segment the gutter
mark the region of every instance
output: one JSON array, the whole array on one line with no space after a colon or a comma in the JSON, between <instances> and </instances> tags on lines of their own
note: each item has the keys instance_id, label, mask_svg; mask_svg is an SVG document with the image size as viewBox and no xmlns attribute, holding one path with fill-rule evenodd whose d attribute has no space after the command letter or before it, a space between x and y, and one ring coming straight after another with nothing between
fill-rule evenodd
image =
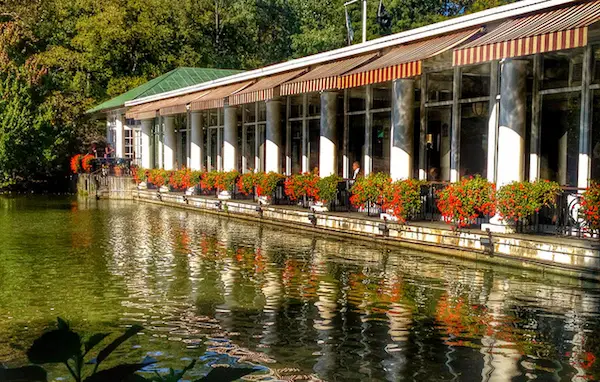
<instances>
[{"instance_id":1,"label":"gutter","mask_svg":"<svg viewBox=\"0 0 600 382\"><path fill-rule=\"evenodd\" d=\"M468 28L474 27L501 20L562 5L576 2L576 0L524 0L518 2L447 20L430 25L383 37L362 43L276 64L207 82L126 102L124 106L128 107L191 93L243 81L253 80L259 78L326 62L375 51L405 43Z\"/></svg>"}]
</instances>

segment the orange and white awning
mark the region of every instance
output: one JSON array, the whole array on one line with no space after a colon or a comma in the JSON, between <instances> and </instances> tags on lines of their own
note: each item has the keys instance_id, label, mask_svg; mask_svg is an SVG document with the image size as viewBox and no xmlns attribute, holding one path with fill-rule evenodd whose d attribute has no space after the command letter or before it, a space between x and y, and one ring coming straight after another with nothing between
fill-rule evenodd
<instances>
[{"instance_id":1,"label":"orange and white awning","mask_svg":"<svg viewBox=\"0 0 600 382\"><path fill-rule=\"evenodd\" d=\"M127 110L125 114L126 118L131 119L140 120L149 119L153 119L157 116L157 112L160 107L161 101L156 101L148 103L137 105Z\"/></svg>"},{"instance_id":2,"label":"orange and white awning","mask_svg":"<svg viewBox=\"0 0 600 382\"><path fill-rule=\"evenodd\" d=\"M280 94L275 94L275 89L281 85L304 73L307 69L301 69L263 78L239 92L229 97L229 105L236 105L249 103L268 100Z\"/></svg>"},{"instance_id":3,"label":"orange and white awning","mask_svg":"<svg viewBox=\"0 0 600 382\"><path fill-rule=\"evenodd\" d=\"M467 30L430 39L423 40L399 46L394 48L373 61L361 67L350 72L340 78L340 89L356 87L403 78L413 77L421 74L422 68L422 60L435 56L451 49L475 35L481 28Z\"/></svg>"},{"instance_id":4,"label":"orange and white awning","mask_svg":"<svg viewBox=\"0 0 600 382\"><path fill-rule=\"evenodd\" d=\"M454 51L453 62L454 66L466 65L495 60L580 47L587 45L588 26L600 20L600 1L588 1L545 12L517 18L506 21L482 36Z\"/></svg>"},{"instance_id":5,"label":"orange and white awning","mask_svg":"<svg viewBox=\"0 0 600 382\"><path fill-rule=\"evenodd\" d=\"M209 94L211 91L201 91L185 95L167 99L165 104L160 107L159 112L160 116L165 116L179 114L183 114L187 112L187 105L192 102L198 100L203 97Z\"/></svg>"},{"instance_id":6,"label":"orange and white awning","mask_svg":"<svg viewBox=\"0 0 600 382\"><path fill-rule=\"evenodd\" d=\"M190 105L190 110L193 111L203 110L224 107L225 99L233 94L243 90L252 84L252 81L245 81L213 89L210 92L199 99L191 102Z\"/></svg>"},{"instance_id":7,"label":"orange and white awning","mask_svg":"<svg viewBox=\"0 0 600 382\"><path fill-rule=\"evenodd\" d=\"M379 55L376 53L354 57L321 65L314 68L307 73L291 81L281 85L281 95L291 95L314 92L335 89L339 89L339 76L344 74L369 61Z\"/></svg>"}]
</instances>

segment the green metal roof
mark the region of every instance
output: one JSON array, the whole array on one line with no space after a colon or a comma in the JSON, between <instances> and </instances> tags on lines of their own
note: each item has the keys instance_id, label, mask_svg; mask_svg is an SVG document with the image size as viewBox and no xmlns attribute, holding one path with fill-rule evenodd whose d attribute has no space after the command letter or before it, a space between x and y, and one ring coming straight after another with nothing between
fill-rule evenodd
<instances>
[{"instance_id":1,"label":"green metal roof","mask_svg":"<svg viewBox=\"0 0 600 382\"><path fill-rule=\"evenodd\" d=\"M93 113L124 106L125 102L174 90L210 81L243 72L239 70L203 68L189 68L184 67L175 69L131 90L94 107L86 112Z\"/></svg>"}]
</instances>

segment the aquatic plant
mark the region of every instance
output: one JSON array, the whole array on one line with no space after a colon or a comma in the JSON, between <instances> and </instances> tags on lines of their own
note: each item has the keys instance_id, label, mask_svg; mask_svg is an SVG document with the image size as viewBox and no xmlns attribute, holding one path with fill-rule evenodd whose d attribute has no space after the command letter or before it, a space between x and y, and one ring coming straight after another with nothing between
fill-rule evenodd
<instances>
[{"instance_id":1,"label":"aquatic plant","mask_svg":"<svg viewBox=\"0 0 600 382\"><path fill-rule=\"evenodd\" d=\"M495 199L496 188L494 183L489 182L479 176L460 179L460 182L453 183L438 192L438 200L437 205L442 215L444 221L457 227L466 227L474 223L477 218L483 215L494 215L496 210Z\"/></svg>"},{"instance_id":2,"label":"aquatic plant","mask_svg":"<svg viewBox=\"0 0 600 382\"><path fill-rule=\"evenodd\" d=\"M496 192L496 202L498 212L502 220L508 220L516 222L524 220L538 212L544 207L551 207L556 206L556 198L561 190L559 184L555 182L545 181L525 182L513 182L502 187Z\"/></svg>"},{"instance_id":3,"label":"aquatic plant","mask_svg":"<svg viewBox=\"0 0 600 382\"><path fill-rule=\"evenodd\" d=\"M383 210L388 210L397 218L400 223L404 223L408 220L418 215L421 210L422 205L421 190L421 186L423 182L413 179L407 179L394 182L384 189Z\"/></svg>"}]
</instances>

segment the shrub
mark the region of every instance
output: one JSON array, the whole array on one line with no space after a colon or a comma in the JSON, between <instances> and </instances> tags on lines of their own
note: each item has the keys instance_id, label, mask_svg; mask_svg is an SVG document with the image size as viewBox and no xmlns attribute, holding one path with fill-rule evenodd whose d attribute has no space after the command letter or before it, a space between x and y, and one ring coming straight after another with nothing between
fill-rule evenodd
<instances>
[{"instance_id":1,"label":"shrub","mask_svg":"<svg viewBox=\"0 0 600 382\"><path fill-rule=\"evenodd\" d=\"M81 169L86 172L90 173L92 169L92 165L95 158L92 154L87 154L81 158Z\"/></svg>"},{"instance_id":2,"label":"shrub","mask_svg":"<svg viewBox=\"0 0 600 382\"><path fill-rule=\"evenodd\" d=\"M256 186L258 177L262 176L262 173L257 173L249 172L239 176L237 183L237 187L239 192L245 195L248 195L254 193L254 187Z\"/></svg>"},{"instance_id":3,"label":"shrub","mask_svg":"<svg viewBox=\"0 0 600 382\"><path fill-rule=\"evenodd\" d=\"M227 172L218 172L215 181L215 187L220 191L225 191L232 192L237 180L239 176L239 172L235 170Z\"/></svg>"},{"instance_id":4,"label":"shrub","mask_svg":"<svg viewBox=\"0 0 600 382\"><path fill-rule=\"evenodd\" d=\"M357 207L366 207L367 203L382 205L383 203L383 196L387 187L391 184L391 179L386 173L371 173L369 176L357 179L351 189L352 197L351 195L350 202Z\"/></svg>"},{"instance_id":5,"label":"shrub","mask_svg":"<svg viewBox=\"0 0 600 382\"><path fill-rule=\"evenodd\" d=\"M202 174L202 177L200 181L201 188L205 190L212 190L216 188L216 184L217 178L219 174L217 171L209 171L211 172L206 172Z\"/></svg>"},{"instance_id":6,"label":"shrub","mask_svg":"<svg viewBox=\"0 0 600 382\"><path fill-rule=\"evenodd\" d=\"M526 218L533 215L543 207L550 207L556 205L556 197L560 192L560 187L557 182L542 181L538 181L533 183L527 182L513 182L502 187L496 192L497 210L502 220L521 221Z\"/></svg>"},{"instance_id":7,"label":"shrub","mask_svg":"<svg viewBox=\"0 0 600 382\"><path fill-rule=\"evenodd\" d=\"M453 224L458 227L466 227L473 223L475 219L482 215L493 215L495 212L495 185L480 177L476 177L464 178L459 182L451 184L438 192L438 200L437 205L445 222Z\"/></svg>"},{"instance_id":8,"label":"shrub","mask_svg":"<svg viewBox=\"0 0 600 382\"><path fill-rule=\"evenodd\" d=\"M183 168L183 169L172 172L169 180L169 184L176 189L182 189L186 190L196 184L192 180L192 171L187 168Z\"/></svg>"},{"instance_id":9,"label":"shrub","mask_svg":"<svg viewBox=\"0 0 600 382\"><path fill-rule=\"evenodd\" d=\"M170 174L168 171L161 169L153 169L149 171L149 173L148 178L149 182L158 187L167 186L169 185L170 178Z\"/></svg>"},{"instance_id":10,"label":"shrub","mask_svg":"<svg viewBox=\"0 0 600 382\"><path fill-rule=\"evenodd\" d=\"M76 154L71 158L70 163L70 168L73 173L79 173L81 170L81 163L82 155L80 154Z\"/></svg>"},{"instance_id":11,"label":"shrub","mask_svg":"<svg viewBox=\"0 0 600 382\"><path fill-rule=\"evenodd\" d=\"M318 193L318 199L324 203L332 202L336 198L338 189L338 185L342 178L334 174L326 177L320 178L317 183Z\"/></svg>"},{"instance_id":12,"label":"shrub","mask_svg":"<svg viewBox=\"0 0 600 382\"><path fill-rule=\"evenodd\" d=\"M149 170L146 169L141 167L132 166L131 170L134 178L135 183L138 184L142 182L147 182L148 180L148 174Z\"/></svg>"},{"instance_id":13,"label":"shrub","mask_svg":"<svg viewBox=\"0 0 600 382\"><path fill-rule=\"evenodd\" d=\"M190 178L190 183L191 183L190 187L194 187L199 185L202 178L203 172L201 171L191 171Z\"/></svg>"},{"instance_id":14,"label":"shrub","mask_svg":"<svg viewBox=\"0 0 600 382\"><path fill-rule=\"evenodd\" d=\"M317 183L320 177L314 172L310 172L312 173L296 174L287 178L284 184L284 193L292 200L297 200L303 197L318 199L318 192Z\"/></svg>"},{"instance_id":15,"label":"shrub","mask_svg":"<svg viewBox=\"0 0 600 382\"><path fill-rule=\"evenodd\" d=\"M263 173L256 174L256 191L258 196L262 196L271 197L275 191L278 183L286 177L276 172L270 172L265 174Z\"/></svg>"},{"instance_id":16,"label":"shrub","mask_svg":"<svg viewBox=\"0 0 600 382\"><path fill-rule=\"evenodd\" d=\"M392 183L384 191L383 210L390 210L400 223L404 223L411 218L413 218L419 214L422 206L421 191L422 182L414 179L408 179L406 180L400 180Z\"/></svg>"},{"instance_id":17,"label":"shrub","mask_svg":"<svg viewBox=\"0 0 600 382\"><path fill-rule=\"evenodd\" d=\"M594 182L586 189L581 198L580 209L581 216L586 222L589 230L593 231L600 231L600 183Z\"/></svg>"}]
</instances>

